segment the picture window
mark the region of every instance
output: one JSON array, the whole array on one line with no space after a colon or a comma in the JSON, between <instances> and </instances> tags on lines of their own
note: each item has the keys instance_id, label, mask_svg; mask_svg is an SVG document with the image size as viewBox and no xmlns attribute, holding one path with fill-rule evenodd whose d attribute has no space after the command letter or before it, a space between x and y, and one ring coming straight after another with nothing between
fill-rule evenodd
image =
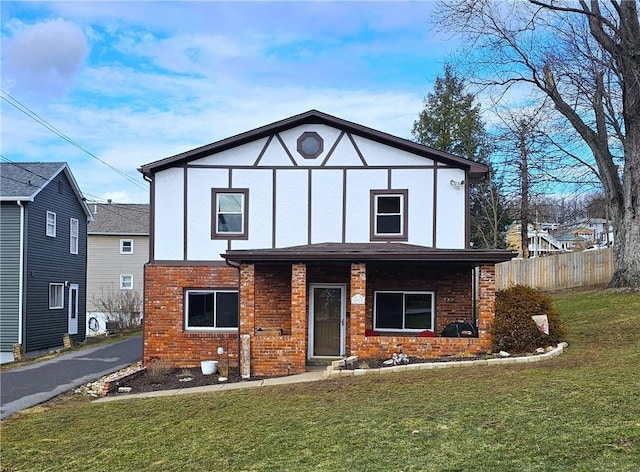
<instances>
[{"instance_id":1,"label":"picture window","mask_svg":"<svg viewBox=\"0 0 640 472\"><path fill-rule=\"evenodd\" d=\"M192 329L202 330L203 329L234 329L238 328L238 312L239 308L237 291L218 290L187 290L185 296L185 326L187 330Z\"/></svg>"},{"instance_id":2,"label":"picture window","mask_svg":"<svg viewBox=\"0 0 640 472\"><path fill-rule=\"evenodd\" d=\"M433 330L434 326L434 292L426 292L380 291L375 292L374 309L374 329L381 331L408 331L417 332L427 330Z\"/></svg>"}]
</instances>

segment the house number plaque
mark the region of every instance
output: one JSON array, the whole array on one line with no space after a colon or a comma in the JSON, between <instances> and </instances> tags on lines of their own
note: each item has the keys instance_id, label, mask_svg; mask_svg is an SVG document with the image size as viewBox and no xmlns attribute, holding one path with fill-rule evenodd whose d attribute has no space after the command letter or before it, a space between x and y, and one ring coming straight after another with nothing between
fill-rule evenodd
<instances>
[{"instance_id":1,"label":"house number plaque","mask_svg":"<svg viewBox=\"0 0 640 472\"><path fill-rule=\"evenodd\" d=\"M365 298L363 295L357 294L355 295L353 295L351 299L351 303L355 305L364 305L365 303Z\"/></svg>"}]
</instances>

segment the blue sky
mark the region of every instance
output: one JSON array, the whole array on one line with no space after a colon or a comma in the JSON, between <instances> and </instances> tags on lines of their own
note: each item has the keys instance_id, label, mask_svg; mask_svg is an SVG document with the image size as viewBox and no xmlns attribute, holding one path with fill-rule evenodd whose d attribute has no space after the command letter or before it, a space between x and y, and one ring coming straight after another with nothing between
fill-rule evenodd
<instances>
[{"instance_id":1,"label":"blue sky","mask_svg":"<svg viewBox=\"0 0 640 472\"><path fill-rule=\"evenodd\" d=\"M146 185L135 168L147 163L315 108L407 139L436 76L457 46L454 41L437 33L430 23L432 2L101 2L2 2L2 156L13 161L67 161L88 199L111 199L118 202L147 202ZM12 97L101 160L133 177L128 180L25 115L5 100Z\"/></svg>"}]
</instances>

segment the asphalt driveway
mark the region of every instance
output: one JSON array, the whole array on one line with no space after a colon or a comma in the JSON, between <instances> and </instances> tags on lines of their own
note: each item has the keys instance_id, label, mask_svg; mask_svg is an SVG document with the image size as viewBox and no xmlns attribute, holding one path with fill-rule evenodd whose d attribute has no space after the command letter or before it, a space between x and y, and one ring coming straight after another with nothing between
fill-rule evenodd
<instances>
[{"instance_id":1,"label":"asphalt driveway","mask_svg":"<svg viewBox=\"0 0 640 472\"><path fill-rule=\"evenodd\" d=\"M60 394L127 366L141 359L143 347L141 335L118 342L77 351L60 355L52 359L17 368L0 374L0 420L23 409L31 407L48 400Z\"/></svg>"}]
</instances>

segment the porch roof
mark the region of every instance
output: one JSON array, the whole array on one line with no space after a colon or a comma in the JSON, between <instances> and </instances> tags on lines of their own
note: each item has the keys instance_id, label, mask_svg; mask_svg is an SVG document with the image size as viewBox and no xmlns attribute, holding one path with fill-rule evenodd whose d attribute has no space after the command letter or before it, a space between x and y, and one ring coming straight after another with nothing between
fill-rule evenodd
<instances>
[{"instance_id":1,"label":"porch roof","mask_svg":"<svg viewBox=\"0 0 640 472\"><path fill-rule=\"evenodd\" d=\"M389 262L414 262L418 261L431 262L486 263L498 263L512 259L518 253L502 250L452 249L439 249L403 243L322 243L273 249L229 250L221 256L229 262L235 263L276 262L360 262L368 261Z\"/></svg>"}]
</instances>

